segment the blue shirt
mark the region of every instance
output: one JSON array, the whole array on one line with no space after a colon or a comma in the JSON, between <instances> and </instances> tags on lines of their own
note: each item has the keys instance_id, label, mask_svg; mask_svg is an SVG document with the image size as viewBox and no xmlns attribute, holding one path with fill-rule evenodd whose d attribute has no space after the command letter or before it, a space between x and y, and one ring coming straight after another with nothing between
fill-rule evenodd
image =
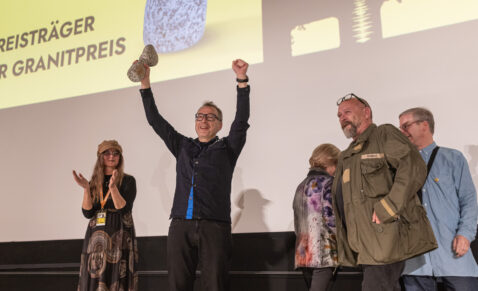
<instances>
[{"instance_id":1,"label":"blue shirt","mask_svg":"<svg viewBox=\"0 0 478 291\"><path fill-rule=\"evenodd\" d=\"M423 194L423 204L438 243L438 248L426 254L407 260L403 274L410 275L443 277L444 276L467 276L478 277L478 266L470 249L463 257L455 258L452 248L453 239L457 235L461 235L468 239L470 243L474 240L477 226L478 209L476 192L467 162L462 153L453 149L440 147L432 167L422 190ZM420 151L423 159L427 164L433 149L437 146L434 142Z\"/></svg>"}]
</instances>

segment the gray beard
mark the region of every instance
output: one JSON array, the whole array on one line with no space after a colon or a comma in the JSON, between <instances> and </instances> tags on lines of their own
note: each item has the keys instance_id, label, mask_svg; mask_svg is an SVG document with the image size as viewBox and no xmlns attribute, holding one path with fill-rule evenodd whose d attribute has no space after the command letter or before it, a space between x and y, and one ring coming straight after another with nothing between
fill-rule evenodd
<instances>
[{"instance_id":1,"label":"gray beard","mask_svg":"<svg viewBox=\"0 0 478 291\"><path fill-rule=\"evenodd\" d=\"M348 124L351 126L347 127L347 126L343 128L343 131L347 139L348 138L354 138L357 134L357 128L354 124L350 123Z\"/></svg>"}]
</instances>

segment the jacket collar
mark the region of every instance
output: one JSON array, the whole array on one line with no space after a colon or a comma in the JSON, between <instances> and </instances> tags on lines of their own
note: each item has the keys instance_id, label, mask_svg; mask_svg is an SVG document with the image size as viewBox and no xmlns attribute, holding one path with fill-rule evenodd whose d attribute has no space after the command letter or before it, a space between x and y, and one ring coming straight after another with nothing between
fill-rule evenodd
<instances>
[{"instance_id":1,"label":"jacket collar","mask_svg":"<svg viewBox=\"0 0 478 291\"><path fill-rule=\"evenodd\" d=\"M360 134L358 138L350 144L348 148L343 152L343 157L348 157L354 154L361 152L365 144L368 140L370 136L375 130L377 127L377 125L373 123L361 134Z\"/></svg>"},{"instance_id":2,"label":"jacket collar","mask_svg":"<svg viewBox=\"0 0 478 291\"><path fill-rule=\"evenodd\" d=\"M215 143L219 140L218 136L215 136L215 137L206 143L201 143L198 138L196 138L193 140L194 144L196 144L198 147L203 148L201 147L206 147L206 148Z\"/></svg>"},{"instance_id":3,"label":"jacket collar","mask_svg":"<svg viewBox=\"0 0 478 291\"><path fill-rule=\"evenodd\" d=\"M424 160L428 160L432 152L437 145L435 142L432 142L431 144L420 150L419 151L422 156L423 158L424 156Z\"/></svg>"},{"instance_id":4,"label":"jacket collar","mask_svg":"<svg viewBox=\"0 0 478 291\"><path fill-rule=\"evenodd\" d=\"M311 167L307 175L307 176L318 175L325 175L330 176L326 171L325 169L318 167L313 167L312 169Z\"/></svg>"}]
</instances>

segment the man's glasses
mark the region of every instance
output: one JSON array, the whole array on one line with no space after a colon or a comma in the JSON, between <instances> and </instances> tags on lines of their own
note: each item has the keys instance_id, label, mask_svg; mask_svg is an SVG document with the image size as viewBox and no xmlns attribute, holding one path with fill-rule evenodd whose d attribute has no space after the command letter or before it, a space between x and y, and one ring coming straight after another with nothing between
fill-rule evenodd
<instances>
[{"instance_id":1,"label":"man's glasses","mask_svg":"<svg viewBox=\"0 0 478 291\"><path fill-rule=\"evenodd\" d=\"M342 97L337 100L337 106L341 104L342 102L350 100L354 98L356 99L364 105L366 106L364 107L370 107L368 103L363 99L359 97L353 93L350 93Z\"/></svg>"},{"instance_id":2,"label":"man's glasses","mask_svg":"<svg viewBox=\"0 0 478 291\"><path fill-rule=\"evenodd\" d=\"M120 152L116 151L110 151L108 150L104 152L103 151L102 155L107 156L112 156L116 157L120 156Z\"/></svg>"},{"instance_id":3,"label":"man's glasses","mask_svg":"<svg viewBox=\"0 0 478 291\"><path fill-rule=\"evenodd\" d=\"M206 114L200 113L196 113L195 116L196 121L203 121L204 119L204 118L208 121L213 121L217 120L221 121L220 120L216 115L212 113Z\"/></svg>"},{"instance_id":4,"label":"man's glasses","mask_svg":"<svg viewBox=\"0 0 478 291\"><path fill-rule=\"evenodd\" d=\"M424 120L415 120L415 121L407 123L401 125L400 128L401 129L404 131L407 131L412 125L423 121Z\"/></svg>"}]
</instances>

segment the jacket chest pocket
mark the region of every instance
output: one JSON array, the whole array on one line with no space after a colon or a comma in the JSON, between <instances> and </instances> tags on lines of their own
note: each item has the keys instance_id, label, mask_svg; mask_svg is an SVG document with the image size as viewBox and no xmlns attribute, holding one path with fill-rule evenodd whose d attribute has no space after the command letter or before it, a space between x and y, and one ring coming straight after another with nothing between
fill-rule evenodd
<instances>
[{"instance_id":1,"label":"jacket chest pocket","mask_svg":"<svg viewBox=\"0 0 478 291\"><path fill-rule=\"evenodd\" d=\"M360 162L361 171L362 177L362 189L364 194L369 197L377 197L385 195L389 192L393 182L391 174L387 163L384 158L362 158Z\"/></svg>"}]
</instances>

